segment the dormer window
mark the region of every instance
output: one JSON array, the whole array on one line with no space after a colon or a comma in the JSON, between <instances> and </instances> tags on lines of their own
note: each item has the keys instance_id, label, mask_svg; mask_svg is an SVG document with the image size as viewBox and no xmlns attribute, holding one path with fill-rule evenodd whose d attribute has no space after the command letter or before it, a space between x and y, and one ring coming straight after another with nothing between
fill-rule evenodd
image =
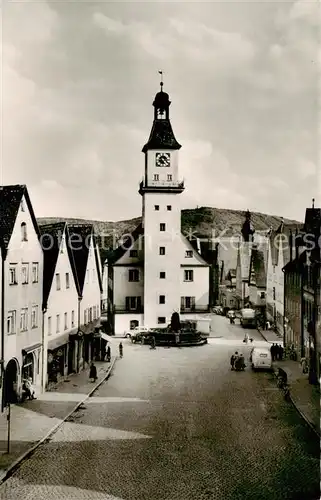
<instances>
[{"instance_id":1,"label":"dormer window","mask_svg":"<svg viewBox=\"0 0 321 500\"><path fill-rule=\"evenodd\" d=\"M27 234L27 227L25 222L22 222L21 225L21 241L28 241Z\"/></svg>"}]
</instances>

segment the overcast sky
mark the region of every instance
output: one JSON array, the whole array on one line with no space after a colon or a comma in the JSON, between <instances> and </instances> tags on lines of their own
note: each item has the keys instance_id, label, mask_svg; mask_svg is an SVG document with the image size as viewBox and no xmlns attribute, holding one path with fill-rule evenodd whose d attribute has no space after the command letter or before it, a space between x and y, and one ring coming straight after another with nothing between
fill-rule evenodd
<instances>
[{"instance_id":1,"label":"overcast sky","mask_svg":"<svg viewBox=\"0 0 321 500\"><path fill-rule=\"evenodd\" d=\"M36 216L61 216L111 220L130 218L141 215L141 198L137 191L143 173L144 157L140 150L149 137L153 116L152 100L159 87L159 70L164 70L164 87L171 99L170 117L176 138L182 145L180 152L180 172L187 188L181 196L181 208L209 205L214 207L253 210L302 220L313 196L320 207L317 80L318 58L318 2L227 2L206 3L170 2L79 2L74 3L12 2L3 5L3 128L2 183L24 183L28 186Z\"/></svg>"}]
</instances>

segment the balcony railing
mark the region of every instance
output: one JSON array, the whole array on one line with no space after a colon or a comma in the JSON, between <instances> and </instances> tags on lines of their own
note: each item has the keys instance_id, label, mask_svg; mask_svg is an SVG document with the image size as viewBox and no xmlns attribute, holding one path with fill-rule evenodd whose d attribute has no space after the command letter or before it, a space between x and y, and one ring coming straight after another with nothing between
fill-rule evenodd
<instances>
[{"instance_id":1,"label":"balcony railing","mask_svg":"<svg viewBox=\"0 0 321 500\"><path fill-rule=\"evenodd\" d=\"M141 306L135 308L127 307L124 305L115 305L114 308L114 313L118 313L129 314L129 313L136 314L140 314L144 313L144 308L145 307Z\"/></svg>"},{"instance_id":2,"label":"balcony railing","mask_svg":"<svg viewBox=\"0 0 321 500\"><path fill-rule=\"evenodd\" d=\"M145 184L145 180L142 180L139 185L139 191L144 190L154 190L159 188L164 189L162 188L166 188L174 190L184 190L184 180L180 181L161 181L151 180L146 183Z\"/></svg>"},{"instance_id":3,"label":"balcony railing","mask_svg":"<svg viewBox=\"0 0 321 500\"><path fill-rule=\"evenodd\" d=\"M196 305L194 306L188 307L184 306L180 308L180 312L183 313L198 313L209 312L210 310L210 309L209 305Z\"/></svg>"}]
</instances>

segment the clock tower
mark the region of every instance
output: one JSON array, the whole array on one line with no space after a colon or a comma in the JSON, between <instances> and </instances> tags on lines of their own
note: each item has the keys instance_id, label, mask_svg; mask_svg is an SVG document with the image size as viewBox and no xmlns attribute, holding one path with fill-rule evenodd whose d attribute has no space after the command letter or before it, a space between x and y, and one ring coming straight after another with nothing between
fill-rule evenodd
<instances>
[{"instance_id":1,"label":"clock tower","mask_svg":"<svg viewBox=\"0 0 321 500\"><path fill-rule=\"evenodd\" d=\"M178 161L178 152L181 147L174 135L169 117L169 107L171 103L168 94L163 91L163 82L161 82L161 89L156 95L153 103L154 111L154 120L149 138L142 150L145 156L144 176L139 189L143 202L144 258L144 325L150 327L165 326L170 322L172 313L180 311L180 282L181 212L178 196L184 189L184 182L179 178Z\"/></svg>"}]
</instances>

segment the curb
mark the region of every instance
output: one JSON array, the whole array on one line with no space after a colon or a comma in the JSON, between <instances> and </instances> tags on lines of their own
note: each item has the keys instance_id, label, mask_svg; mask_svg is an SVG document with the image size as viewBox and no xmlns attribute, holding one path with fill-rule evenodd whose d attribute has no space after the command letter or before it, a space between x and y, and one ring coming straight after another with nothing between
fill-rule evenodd
<instances>
[{"instance_id":1,"label":"curb","mask_svg":"<svg viewBox=\"0 0 321 500\"><path fill-rule=\"evenodd\" d=\"M308 426L317 436L319 439L321 436L320 431L313 425L307 417L304 412L301 411L298 405L293 398L291 394L291 386L289 386L289 398L291 403L296 410L300 416L305 422ZM275 370L273 370L274 376L277 377L277 371Z\"/></svg>"},{"instance_id":2,"label":"curb","mask_svg":"<svg viewBox=\"0 0 321 500\"><path fill-rule=\"evenodd\" d=\"M257 330L266 342L269 342L265 336L259 328L257 328Z\"/></svg>"},{"instance_id":3,"label":"curb","mask_svg":"<svg viewBox=\"0 0 321 500\"><path fill-rule=\"evenodd\" d=\"M33 454L35 450L43 444L49 441L50 437L61 427L80 406L103 384L109 377L117 359L117 357L114 357L111 364L102 380L95 385L91 391L87 394L85 398L76 404L76 405L63 420L57 424L41 439L33 446L14 461L4 473L0 475L0 485L2 485L15 471L21 463L23 461L28 458Z\"/></svg>"}]
</instances>

